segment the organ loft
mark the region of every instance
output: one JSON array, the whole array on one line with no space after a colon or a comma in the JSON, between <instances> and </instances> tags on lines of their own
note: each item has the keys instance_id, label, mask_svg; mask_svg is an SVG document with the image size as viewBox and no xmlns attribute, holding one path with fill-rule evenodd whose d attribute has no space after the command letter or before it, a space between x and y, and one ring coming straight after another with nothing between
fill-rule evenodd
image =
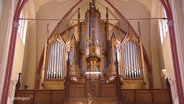
<instances>
[{"instance_id":1,"label":"organ loft","mask_svg":"<svg viewBox=\"0 0 184 104\"><path fill-rule=\"evenodd\" d=\"M59 24L52 35L48 37L45 43L45 47L42 53L36 74L35 85L35 89L31 90L27 90L28 85L24 86L26 90L19 89L20 85L20 75L17 85L16 84L15 98L26 98L26 100L14 100L14 104L154 104L172 104L171 97L168 89L154 89L153 86L152 69L143 46L141 37L140 26L138 22L138 27L139 35L135 35L133 30L128 26L132 26L120 18L116 18L119 16L111 11L113 10L110 6L102 8L100 3L97 4L94 0L87 5L84 5L86 1L80 5L67 16ZM48 25L47 26L47 33L48 31Z\"/></svg>"},{"instance_id":2,"label":"organ loft","mask_svg":"<svg viewBox=\"0 0 184 104\"><path fill-rule=\"evenodd\" d=\"M110 102L121 104L123 98L121 95L121 89L125 89L129 88L135 89L146 88L146 83L147 79L144 76L145 73L144 68L143 57L141 43L140 39L128 32L126 34L122 39L118 37L121 33L117 26L113 27L119 32L110 32L109 19L109 13L108 8L105 9L106 13L105 15L106 19L102 20L100 11L95 7L95 2L89 3L89 9L85 13L85 19L81 21L80 7L78 10L78 20L77 26L69 29L63 34L58 34L48 40L46 50L44 57L44 69L42 75L43 79L40 83L40 89L64 89L65 97L64 95L63 102L65 104L73 104L72 102L84 102L93 103L94 101L107 103ZM78 32L73 32L75 28Z\"/></svg>"},{"instance_id":3,"label":"organ loft","mask_svg":"<svg viewBox=\"0 0 184 104\"><path fill-rule=\"evenodd\" d=\"M120 38L121 32L117 24L114 28L110 28L109 24L109 13L108 8L105 9L106 13L105 15L106 19L102 20L100 11L95 7L95 2L89 3L89 9L85 13L85 19L81 21L80 7L78 10L78 22L76 27L72 27L62 34L58 34L53 37L48 39L44 57L44 64L43 62L44 69L42 72L42 79L40 83L40 89L64 89L65 96L62 98L64 104L72 104L76 102L79 102L74 104L83 104L85 101L87 104L91 104L95 102L100 104L102 103L122 104L123 97L121 95L121 89L142 89L146 88L147 79L145 76L144 63L143 58L142 47L140 38L135 36L130 33L132 32L127 32L124 36ZM118 31L109 33L110 29L115 29ZM77 30L77 32L73 31Z\"/></svg>"}]
</instances>

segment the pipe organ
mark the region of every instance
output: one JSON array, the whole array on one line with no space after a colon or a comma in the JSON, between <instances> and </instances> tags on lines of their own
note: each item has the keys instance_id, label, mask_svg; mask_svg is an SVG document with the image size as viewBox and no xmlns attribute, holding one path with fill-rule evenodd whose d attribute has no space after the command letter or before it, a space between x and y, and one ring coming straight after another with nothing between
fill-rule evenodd
<instances>
[{"instance_id":1,"label":"pipe organ","mask_svg":"<svg viewBox=\"0 0 184 104\"><path fill-rule=\"evenodd\" d=\"M109 79L111 81L115 79L116 73L116 66L115 62L119 60L115 60L118 59L119 55L118 56L119 51L119 47L118 49L120 43L116 38L115 34L113 33L110 40L108 41L108 45L107 45L109 50L108 50L107 54L108 62L108 66L107 67ZM118 57L116 59L116 53Z\"/></svg>"},{"instance_id":2,"label":"pipe organ","mask_svg":"<svg viewBox=\"0 0 184 104\"><path fill-rule=\"evenodd\" d=\"M108 8L106 8L106 21L101 21L101 15L100 11L96 8L94 3L90 3L89 8L85 14L85 20L80 22L80 9L78 9L78 25L76 25L77 31L72 34L63 33L56 36L48 40L48 45L46 54L45 67L45 72L43 83L43 88L47 89L48 88L55 88L56 85L58 89L59 88L64 88L64 79L67 75L66 74L68 70L69 73L70 81L74 81L76 83L85 83L84 79L91 80L89 79L98 80L102 80L109 83L113 83L117 77L117 71L120 77L122 83L121 88L145 88L145 83L143 64L142 54L140 40L136 37L130 33L125 36L122 41L119 40L117 34L121 32L109 34L109 31L114 31L109 29L108 12ZM70 35L66 37L72 37L67 41L60 37L66 35ZM66 60L69 60L70 63L67 70ZM69 59L68 59L67 52L68 50ZM118 65L116 65L116 60L117 62Z\"/></svg>"},{"instance_id":3,"label":"pipe organ","mask_svg":"<svg viewBox=\"0 0 184 104\"><path fill-rule=\"evenodd\" d=\"M64 76L64 66L65 62L63 60L65 50L65 46L58 41L55 41L50 47L48 53L47 69L46 72L46 79L62 79Z\"/></svg>"},{"instance_id":4,"label":"pipe organ","mask_svg":"<svg viewBox=\"0 0 184 104\"><path fill-rule=\"evenodd\" d=\"M141 78L142 76L141 68L140 59L140 52L137 45L132 41L130 40L128 40L122 48L123 52L122 50L122 63L124 67L123 68L124 72L123 74L124 78Z\"/></svg>"}]
</instances>

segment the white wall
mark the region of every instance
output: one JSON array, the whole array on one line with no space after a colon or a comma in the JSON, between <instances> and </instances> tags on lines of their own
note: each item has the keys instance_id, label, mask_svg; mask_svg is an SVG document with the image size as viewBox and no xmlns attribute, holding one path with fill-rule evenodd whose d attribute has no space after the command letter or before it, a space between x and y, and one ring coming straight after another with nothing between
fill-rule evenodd
<instances>
[{"instance_id":1,"label":"white wall","mask_svg":"<svg viewBox=\"0 0 184 104\"><path fill-rule=\"evenodd\" d=\"M184 73L183 75L184 71L184 46L183 48L184 40L183 42L184 36L184 31L183 26L184 28L184 23L183 18L184 20L184 16L183 7L184 9L183 1L181 0L176 1L174 0L170 0L171 7L173 15L174 23L175 30L176 42L178 55L180 68L181 77L183 89L184 89Z\"/></svg>"},{"instance_id":2,"label":"white wall","mask_svg":"<svg viewBox=\"0 0 184 104\"><path fill-rule=\"evenodd\" d=\"M1 22L2 14L3 2L3 0L0 0L0 20Z\"/></svg>"},{"instance_id":3,"label":"white wall","mask_svg":"<svg viewBox=\"0 0 184 104\"><path fill-rule=\"evenodd\" d=\"M38 5L40 6L36 8L37 12L36 10L36 18L40 18L43 19L45 18L50 19L48 18L55 19L61 19L69 10L76 2L77 1L73 2L72 0L70 4L68 0L60 0L62 1L57 0L53 0L47 1L49 0L45 1L44 2L44 3L40 1L35 1L35 3L40 3L43 5ZM59 21L59 20L57 21L36 21L36 30L37 38L36 36L37 42L37 63L39 62L40 56L45 44L46 43L42 41L44 40L45 42L46 38L46 32L48 22L49 24L49 36L53 30Z\"/></svg>"},{"instance_id":4,"label":"white wall","mask_svg":"<svg viewBox=\"0 0 184 104\"><path fill-rule=\"evenodd\" d=\"M10 86L10 93L9 95L8 104L12 104L11 103L13 104L15 90L15 86L17 82L18 78L18 73L21 73L22 69L22 65L24 52L24 44L23 44L21 39L19 35L17 35L16 43L15 52L13 66L11 79Z\"/></svg>"},{"instance_id":5,"label":"white wall","mask_svg":"<svg viewBox=\"0 0 184 104\"><path fill-rule=\"evenodd\" d=\"M159 27L158 23L159 21L158 19L156 20L151 20L151 24L150 41L150 55L151 55L150 57L153 70L152 70L154 81L153 79L154 84L154 88L161 88L165 87L163 85L163 81L161 79L161 70L162 70L164 66L163 59L162 49L160 39ZM162 7L161 3L159 1L155 0L152 1L151 18L161 17L163 16L158 16L158 12L159 12L163 9L159 7Z\"/></svg>"},{"instance_id":6,"label":"white wall","mask_svg":"<svg viewBox=\"0 0 184 104\"><path fill-rule=\"evenodd\" d=\"M35 78L36 74L36 67L37 69L36 62L36 57L37 59L36 54L36 23L37 22L33 21L26 20L28 23L26 35L25 49L24 53L25 52L23 61L22 76L21 84L21 88L24 89L24 86L27 85L29 86L28 89L34 89ZM28 18L36 18L35 15L35 5L33 0L29 0L31 1L28 1L26 5L24 6L23 10L26 15L25 18L27 17Z\"/></svg>"},{"instance_id":7,"label":"white wall","mask_svg":"<svg viewBox=\"0 0 184 104\"><path fill-rule=\"evenodd\" d=\"M2 10L1 14L0 29L0 54L1 52L0 57L0 67L1 65L0 70L0 100L1 102L3 88L5 75L7 62L9 46L10 39L12 27L13 19L15 10L17 3L18 0L3 0L5 1L1 1L1 2L3 6L1 6Z\"/></svg>"},{"instance_id":8,"label":"white wall","mask_svg":"<svg viewBox=\"0 0 184 104\"><path fill-rule=\"evenodd\" d=\"M177 98L176 84L173 65L172 55L171 51L170 38L169 34L167 34L164 40L162 45L164 60L166 72L166 78L168 78L170 83L172 95L172 96L173 101L174 103Z\"/></svg>"},{"instance_id":9,"label":"white wall","mask_svg":"<svg viewBox=\"0 0 184 104\"><path fill-rule=\"evenodd\" d=\"M141 34L141 38L142 42L147 54L151 64L152 64L152 74L154 86L154 88L162 88L161 74L161 70L163 66L162 48L161 48L159 31L158 24L158 20L128 20L131 25L138 34L139 34L138 29L138 22L140 22ZM144 18L156 18L159 10L159 8L158 7L162 4L158 1L160 0L116 0L119 1L118 3L111 1L116 7L116 8L120 10L121 14L122 14L128 19L135 18L133 19Z\"/></svg>"},{"instance_id":10,"label":"white wall","mask_svg":"<svg viewBox=\"0 0 184 104\"><path fill-rule=\"evenodd\" d=\"M116 3L115 1L111 1L116 8L124 15L126 19L130 19L135 18L135 19L140 18L149 18L151 17L151 13L150 8L152 8L147 5L151 5L151 0L144 0L142 3L142 0L126 0L128 1L120 0L116 0L120 2ZM142 42L145 48L149 58L150 58L150 27L151 21L135 20L128 20L131 25L138 34L139 34L138 29L138 22L140 22L142 39ZM124 25L126 25L125 23Z\"/></svg>"}]
</instances>

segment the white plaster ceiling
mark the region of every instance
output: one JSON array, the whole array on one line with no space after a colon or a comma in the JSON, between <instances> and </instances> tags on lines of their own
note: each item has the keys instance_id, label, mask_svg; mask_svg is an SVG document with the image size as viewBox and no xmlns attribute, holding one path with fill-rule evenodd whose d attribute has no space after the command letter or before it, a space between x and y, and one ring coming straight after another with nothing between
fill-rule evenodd
<instances>
[{"instance_id":1,"label":"white plaster ceiling","mask_svg":"<svg viewBox=\"0 0 184 104\"><path fill-rule=\"evenodd\" d=\"M120 23L120 28L121 28L127 32L131 29L131 27L136 31L134 32L138 33L138 22L140 22L143 29L142 33L143 37L145 35L150 34L150 27L151 21L150 21L128 20L130 19L143 18L151 18L151 11L156 7L152 7L152 3L154 2L158 2L160 0L106 0L108 1L114 6L117 11L104 0L95 0L96 2L96 8L100 10L101 14L101 19L105 19L105 15L106 11L105 8L108 7L109 11L109 18L112 19L118 19L119 25ZM39 19L59 19L55 21L47 21L43 22L37 21L37 33L39 34L43 34L43 33L46 29L42 27L46 27L46 23L50 23L50 34L54 29L54 34L59 34L67 28L67 24L74 24L78 21L68 21L70 19L77 19L77 9L80 8L81 19L85 19L85 13L89 7L88 2L88 0L83 0L71 11L70 10L75 4L81 0L34 0L36 18ZM110 21L113 25L117 25L117 21ZM127 22L123 18L127 19L131 26L128 26ZM69 12L70 11L70 13L66 16L68 17L63 18L67 12ZM65 19L60 23L59 24L60 19L63 19L61 18ZM58 30L54 28L58 25ZM120 13L123 15L122 16L118 14ZM27 2L32 1L30 0Z\"/></svg>"},{"instance_id":2,"label":"white plaster ceiling","mask_svg":"<svg viewBox=\"0 0 184 104\"><path fill-rule=\"evenodd\" d=\"M159 6L160 4L159 0L95 0L96 2L96 8L100 10L102 17L100 18L105 19L105 7L109 7L109 18L112 19L118 19L121 28L127 32L132 31L128 25L127 22L125 22L124 18L128 19L128 21L128 22L131 26L131 28L135 30L135 31L139 36L138 27L138 22L140 22L141 26L141 37L143 41L144 46L147 52L151 51L150 50L150 42L151 38L150 34L157 34L157 32L152 32L151 27L152 29L152 24L153 22L154 26L156 25L156 21L146 20L129 20L129 19L144 18L152 18L153 14L152 14L155 9L155 12L158 8L158 4ZM88 8L89 8L88 4L88 0L82 0L67 16L63 19L61 23L59 23L60 19L62 19L65 15L76 3L80 1L81 0L28 0L28 2L32 1L34 3L35 13L35 19L57 19L55 20L38 20L35 22L36 26L35 27L36 32L37 40L39 43L37 47L39 47L38 49L38 53L40 53L42 48L45 44L41 44L45 36L47 24L49 23L50 24L49 29L49 34L59 34L65 30L67 29L67 24L70 22L71 25L76 23L67 20L72 19L76 19L77 17L77 9L81 7L81 18L84 19L84 15ZM109 1L117 10L118 11L114 10L106 1ZM117 22L113 22L111 21L112 24L117 25ZM122 16L119 15L117 11L121 12ZM30 11L34 11L31 8ZM110 35L113 32L111 31ZM155 14L157 13L156 11Z\"/></svg>"},{"instance_id":3,"label":"white plaster ceiling","mask_svg":"<svg viewBox=\"0 0 184 104\"><path fill-rule=\"evenodd\" d=\"M150 12L152 8L152 2L157 1L159 0L107 0L122 14L123 14L124 17L128 19L133 18L150 18L151 14ZM73 6L80 0L35 0L35 7L37 15L37 18L46 18L61 19ZM96 6L100 11L102 15L102 17L100 18L104 19L105 13L105 7L108 7L111 14L109 17L111 19L115 19L113 18L120 19L116 11L110 6L108 4L105 0L96 0ZM82 2L75 8L74 8L72 12L76 12L79 7L81 8L81 14L81 18L85 18L84 17L82 14L86 14L84 13L88 8L88 0L82 0ZM58 7L58 10L55 10L50 12L46 12L45 15L41 15L46 11L50 11L52 9L57 9ZM73 15L74 16L69 18L77 19L76 18L77 16L71 13L71 15ZM135 23L130 23L133 25L138 24L134 22ZM41 11L43 12L38 12ZM132 26L135 27L137 26ZM132 22L131 20L130 22Z\"/></svg>"}]
</instances>

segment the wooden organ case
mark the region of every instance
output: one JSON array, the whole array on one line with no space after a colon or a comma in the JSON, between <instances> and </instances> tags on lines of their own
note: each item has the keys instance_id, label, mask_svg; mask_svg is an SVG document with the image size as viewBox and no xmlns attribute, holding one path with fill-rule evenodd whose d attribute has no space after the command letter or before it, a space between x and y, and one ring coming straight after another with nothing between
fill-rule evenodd
<instances>
[{"instance_id":1,"label":"wooden organ case","mask_svg":"<svg viewBox=\"0 0 184 104\"><path fill-rule=\"evenodd\" d=\"M146 82L143 57L142 52L141 41L137 38L129 33L126 35L122 41L119 41L114 33L109 37L108 8L106 14L106 21L102 21L100 12L96 8L94 3L90 3L89 8L85 15L85 21L80 22L80 12L78 15L78 24L77 28L78 32L77 34L73 33L72 34L68 42L65 42L61 36L62 35L56 35L52 38L48 40L45 54L44 69L42 74L44 77L40 84L42 89L64 89L65 95L63 99L63 104L122 104L123 97L121 95L121 89L137 89L141 89L145 88L145 82ZM79 39L76 39L76 35L78 35Z\"/></svg>"}]
</instances>

